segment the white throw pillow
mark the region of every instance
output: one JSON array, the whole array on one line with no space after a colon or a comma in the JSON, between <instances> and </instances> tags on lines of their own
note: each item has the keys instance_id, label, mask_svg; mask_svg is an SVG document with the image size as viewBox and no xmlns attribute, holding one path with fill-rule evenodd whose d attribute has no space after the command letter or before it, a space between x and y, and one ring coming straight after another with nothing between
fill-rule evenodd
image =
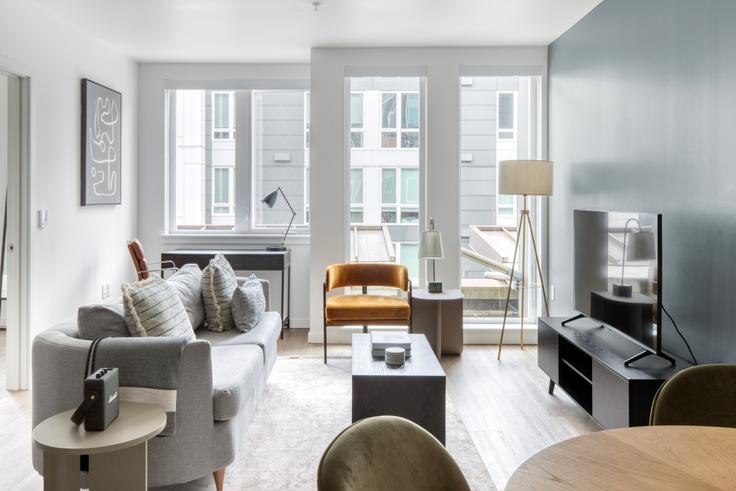
<instances>
[{"instance_id":1,"label":"white throw pillow","mask_svg":"<svg viewBox=\"0 0 736 491\"><path fill-rule=\"evenodd\" d=\"M234 324L231 309L231 304L233 293L237 287L237 280L233 270L229 263L222 254L217 254L209 263L202 273L201 284L208 329L220 332L234 328Z\"/></svg>"},{"instance_id":2,"label":"white throw pillow","mask_svg":"<svg viewBox=\"0 0 736 491\"><path fill-rule=\"evenodd\" d=\"M266 301L260 281L255 274L251 274L235 291L232 298L231 308L234 321L236 328L242 332L246 332L255 327L259 322L265 310Z\"/></svg>"},{"instance_id":3,"label":"white throw pillow","mask_svg":"<svg viewBox=\"0 0 736 491\"><path fill-rule=\"evenodd\" d=\"M188 339L194 338L194 333L187 313L179 297L171 286L158 276L152 276L144 281L122 284L124 314L125 321L132 336L182 336Z\"/></svg>"}]
</instances>

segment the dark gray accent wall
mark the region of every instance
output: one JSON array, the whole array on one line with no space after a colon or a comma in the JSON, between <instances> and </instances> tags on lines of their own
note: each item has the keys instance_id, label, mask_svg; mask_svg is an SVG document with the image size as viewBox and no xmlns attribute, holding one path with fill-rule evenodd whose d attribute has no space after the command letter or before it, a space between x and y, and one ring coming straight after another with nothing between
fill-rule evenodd
<instances>
[{"instance_id":1,"label":"dark gray accent wall","mask_svg":"<svg viewBox=\"0 0 736 491\"><path fill-rule=\"evenodd\" d=\"M549 262L550 284L556 286L556 298L551 307L556 315L572 314L573 296L573 209L582 208L663 213L663 299L701 362L736 362L736 2L731 0L606 0L551 45L549 51L549 156L555 163L555 187L549 210L550 247ZM668 320L664 324L664 348L685 357L687 351Z\"/></svg>"}]
</instances>

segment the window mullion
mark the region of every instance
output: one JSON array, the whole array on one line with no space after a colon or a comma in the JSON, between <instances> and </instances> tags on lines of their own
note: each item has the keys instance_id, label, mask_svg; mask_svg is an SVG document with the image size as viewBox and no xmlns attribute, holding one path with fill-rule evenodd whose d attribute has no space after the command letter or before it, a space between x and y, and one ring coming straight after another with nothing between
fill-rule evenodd
<instances>
[{"instance_id":1,"label":"window mullion","mask_svg":"<svg viewBox=\"0 0 736 491\"><path fill-rule=\"evenodd\" d=\"M252 165L252 121L251 112L252 102L252 90L237 90L235 94L235 105L234 126L237 130L237 135L235 141L235 193L234 197L235 207L235 221L234 232L239 233L245 233L252 230L252 219L251 215L252 203L252 176L253 172Z\"/></svg>"}]
</instances>

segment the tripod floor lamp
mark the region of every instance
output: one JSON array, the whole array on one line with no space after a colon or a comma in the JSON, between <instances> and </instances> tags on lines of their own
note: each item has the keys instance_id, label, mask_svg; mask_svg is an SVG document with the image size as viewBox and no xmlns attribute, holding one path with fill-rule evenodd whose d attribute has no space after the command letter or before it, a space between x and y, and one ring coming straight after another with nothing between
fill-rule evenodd
<instances>
[{"instance_id":1,"label":"tripod floor lamp","mask_svg":"<svg viewBox=\"0 0 736 491\"><path fill-rule=\"evenodd\" d=\"M499 162L498 180L498 194L523 196L523 208L520 213L505 305L503 321L498 353L498 359L500 360L508 314L517 256L520 254L521 278L518 282L519 297L520 343L522 350L524 346L524 331L525 291L527 287L526 243L528 231L532 243L534 256L538 270L546 312L549 313L547 298L535 234L528 207L528 196L552 196L553 180L553 162L544 160L508 160Z\"/></svg>"}]
</instances>

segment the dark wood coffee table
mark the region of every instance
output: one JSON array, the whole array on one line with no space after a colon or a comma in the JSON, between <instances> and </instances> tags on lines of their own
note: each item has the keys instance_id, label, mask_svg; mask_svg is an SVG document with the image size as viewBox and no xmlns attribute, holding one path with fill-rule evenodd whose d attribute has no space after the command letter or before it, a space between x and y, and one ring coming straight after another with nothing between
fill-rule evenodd
<instances>
[{"instance_id":1,"label":"dark wood coffee table","mask_svg":"<svg viewBox=\"0 0 736 491\"><path fill-rule=\"evenodd\" d=\"M408 419L418 424L434 435L439 441L445 444L445 406L446 376L424 334L411 334L412 354L403 367L391 368L380 358L373 358L371 349L370 334L352 334L352 418L353 422L369 417L381 415L394 415Z\"/></svg>"}]
</instances>

